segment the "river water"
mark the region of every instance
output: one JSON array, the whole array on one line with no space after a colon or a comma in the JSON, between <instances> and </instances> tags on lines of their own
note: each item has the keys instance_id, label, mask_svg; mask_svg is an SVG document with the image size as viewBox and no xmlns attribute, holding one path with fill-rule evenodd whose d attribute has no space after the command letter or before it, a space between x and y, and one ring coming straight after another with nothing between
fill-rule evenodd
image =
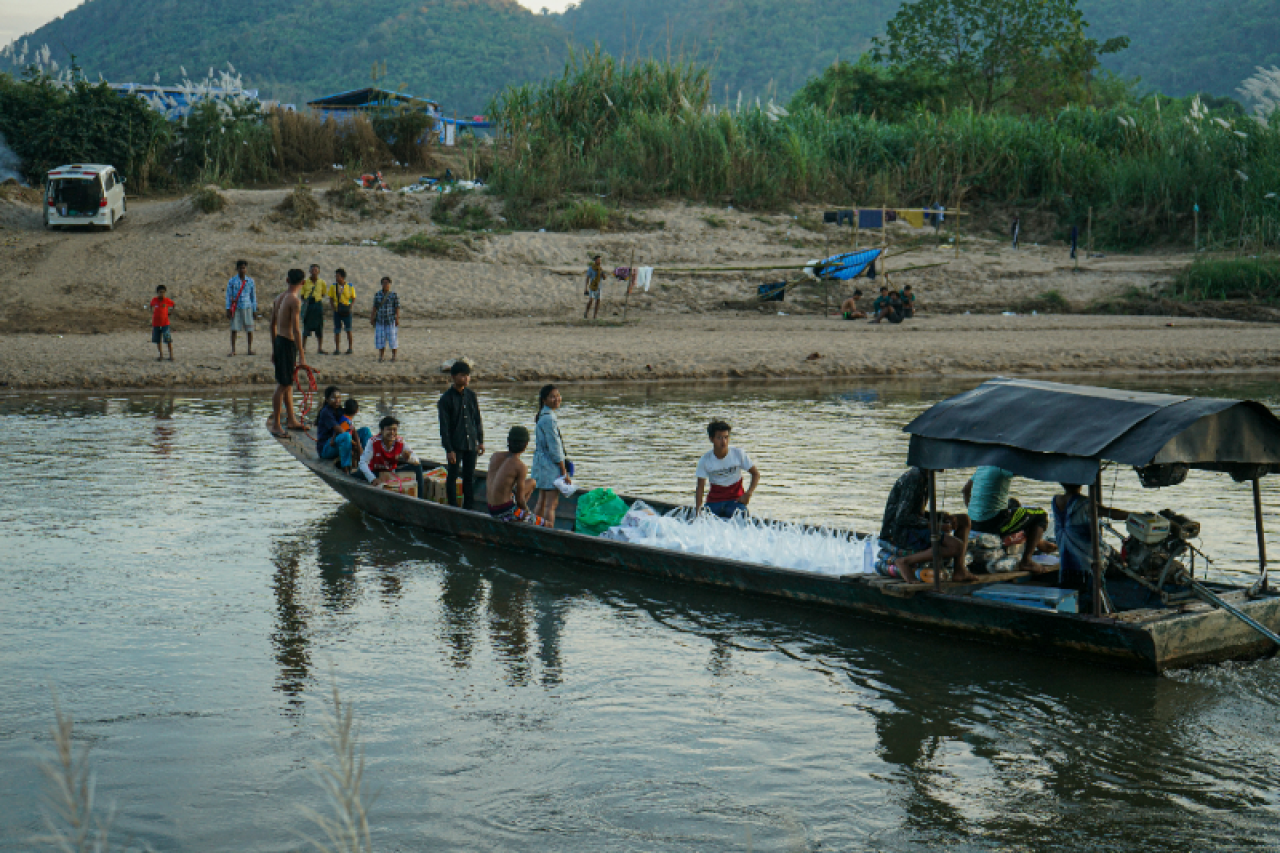
<instances>
[{"instance_id":1,"label":"river water","mask_svg":"<svg viewBox=\"0 0 1280 853\"><path fill-rule=\"evenodd\" d=\"M377 849L643 851L1277 849L1280 839L1280 661L1230 665L1154 678L1063 662L1027 651L945 639L830 612L654 581L430 536L364 517L299 469L261 428L270 402L259 393L0 398L0 462L11 483L0 594L0 850L30 849L43 817L41 760L56 702L77 721L76 743L91 750L98 806L114 810L113 839L162 850L291 851L312 828L303 808L325 809L313 766L328 758L323 726L333 685L354 706L375 800L369 815ZM872 530L906 452L901 426L932 402L973 383L894 383L869 385L567 387L561 425L583 481L643 495L687 501L709 416L726 416L764 473L755 512ZM1224 572L1247 568L1253 554L1249 488L1209 474L1162 493L1144 492L1124 472L1106 481L1112 503L1142 510L1173 506L1205 523L1204 544ZM366 419L393 410L424 456L435 446L433 392L364 393ZM533 391L479 389L493 445L511 422L532 423ZM1146 389L1253 397L1280 406L1280 384L1273 380L1146 382ZM1264 480L1268 523L1277 530L1280 488ZM960 474L944 477L945 504L958 509ZM1053 490L1022 482L1022 497L1043 502Z\"/></svg>"}]
</instances>

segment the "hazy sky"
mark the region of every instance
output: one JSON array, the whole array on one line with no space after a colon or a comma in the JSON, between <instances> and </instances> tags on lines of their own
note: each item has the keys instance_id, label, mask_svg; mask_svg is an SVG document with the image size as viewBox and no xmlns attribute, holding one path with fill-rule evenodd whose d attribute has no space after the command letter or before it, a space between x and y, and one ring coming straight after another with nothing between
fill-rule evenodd
<instances>
[{"instance_id":1,"label":"hazy sky","mask_svg":"<svg viewBox=\"0 0 1280 853\"><path fill-rule=\"evenodd\" d=\"M6 0L0 0L0 47L25 34L81 4L82 0ZM537 10L545 7L553 11L561 11L573 0L516 0L522 5Z\"/></svg>"}]
</instances>

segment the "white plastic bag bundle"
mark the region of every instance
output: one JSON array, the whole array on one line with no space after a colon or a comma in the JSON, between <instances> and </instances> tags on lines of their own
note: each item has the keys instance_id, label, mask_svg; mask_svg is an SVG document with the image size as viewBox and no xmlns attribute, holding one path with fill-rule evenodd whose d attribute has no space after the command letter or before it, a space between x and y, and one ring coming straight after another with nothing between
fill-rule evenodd
<instances>
[{"instance_id":1,"label":"white plastic bag bundle","mask_svg":"<svg viewBox=\"0 0 1280 853\"><path fill-rule=\"evenodd\" d=\"M670 550L783 568L838 576L873 572L876 546L874 537L859 538L853 533L824 527L812 528L789 522L763 522L742 515L727 521L706 513L696 516L686 509L676 510L662 517L641 502L636 502L621 523L602 535L608 539Z\"/></svg>"}]
</instances>

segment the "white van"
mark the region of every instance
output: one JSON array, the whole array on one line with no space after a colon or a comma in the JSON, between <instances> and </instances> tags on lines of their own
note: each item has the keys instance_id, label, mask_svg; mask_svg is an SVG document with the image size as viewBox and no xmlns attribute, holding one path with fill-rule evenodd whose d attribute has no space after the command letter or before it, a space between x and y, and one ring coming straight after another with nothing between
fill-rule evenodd
<instances>
[{"instance_id":1,"label":"white van","mask_svg":"<svg viewBox=\"0 0 1280 853\"><path fill-rule=\"evenodd\" d=\"M113 231L116 222L126 214L125 182L111 165L78 164L62 166L48 173L46 185L46 202L44 210L44 224L51 229L72 225L102 226Z\"/></svg>"}]
</instances>

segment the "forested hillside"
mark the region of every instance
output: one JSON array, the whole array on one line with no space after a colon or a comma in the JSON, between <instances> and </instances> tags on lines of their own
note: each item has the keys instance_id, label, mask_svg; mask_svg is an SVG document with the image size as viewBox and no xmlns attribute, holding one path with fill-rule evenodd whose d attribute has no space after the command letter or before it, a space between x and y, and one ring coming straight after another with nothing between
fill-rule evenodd
<instances>
[{"instance_id":1,"label":"forested hillside","mask_svg":"<svg viewBox=\"0 0 1280 853\"><path fill-rule=\"evenodd\" d=\"M209 67L232 62L248 86L278 100L300 102L322 95L370 85L373 63L385 61L388 74L380 84L393 89L404 83L408 92L438 99L450 109L478 113L493 94L510 83L541 78L562 68L566 52L566 38L553 19L534 15L513 0L389 0L232 0L206 3L187 0L89 0L84 4L26 39L33 49L48 43L56 60L65 65L68 51L92 74L100 73L113 82L152 82L155 73L166 83L178 82L182 65L193 79L202 78Z\"/></svg>"},{"instance_id":2,"label":"forested hillside","mask_svg":"<svg viewBox=\"0 0 1280 853\"><path fill-rule=\"evenodd\" d=\"M899 0L585 0L562 15L537 15L511 0L225 0L207 3L173 0L92 0L27 37L32 49L48 43L61 64L74 52L83 67L114 80L150 81L157 72L166 83L176 80L183 65L194 79L210 67L232 62L248 84L280 100L297 101L368 84L373 63L386 61L389 74L383 84L441 100L449 109L475 113L506 85L542 78L561 69L571 46L586 47L598 42L611 54L665 57L670 53L713 63L714 99L775 95L780 102L836 59L855 60L900 6ZM1144 87L1175 95L1201 91L1234 96L1236 88L1259 65L1280 64L1280 0L1079 0L1095 39L1128 34L1132 47L1106 59L1105 66L1122 75L1142 77Z\"/></svg>"}]
</instances>

